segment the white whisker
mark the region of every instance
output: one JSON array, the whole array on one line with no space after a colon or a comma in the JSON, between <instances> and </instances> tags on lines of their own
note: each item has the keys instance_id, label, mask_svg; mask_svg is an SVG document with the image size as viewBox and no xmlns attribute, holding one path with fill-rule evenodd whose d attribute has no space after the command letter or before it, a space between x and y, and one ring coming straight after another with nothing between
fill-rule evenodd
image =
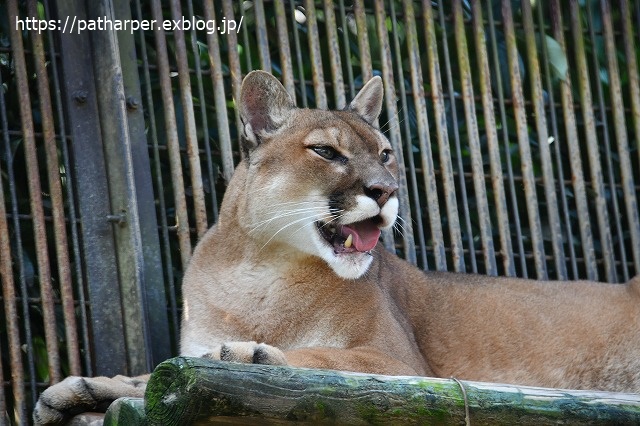
<instances>
[{"instance_id":1,"label":"white whisker","mask_svg":"<svg viewBox=\"0 0 640 426\"><path fill-rule=\"evenodd\" d=\"M253 224L252 228L249 232L253 232L260 227L267 224L279 219L304 213L309 213L326 214L325 209L318 207L309 207L307 208L303 208L291 210L280 211L275 215L269 218Z\"/></svg>"},{"instance_id":2,"label":"white whisker","mask_svg":"<svg viewBox=\"0 0 640 426\"><path fill-rule=\"evenodd\" d=\"M280 232L289 227L297 223L311 219L315 218L319 218L326 215L326 214L327 213L324 212L304 217L289 223L282 227L272 235L266 243L262 246L260 250L261 250L269 244Z\"/></svg>"},{"instance_id":3,"label":"white whisker","mask_svg":"<svg viewBox=\"0 0 640 426\"><path fill-rule=\"evenodd\" d=\"M400 127L404 120L404 118L395 123L395 125L386 129L386 130L382 133L386 135L387 134L391 131L396 129Z\"/></svg>"},{"instance_id":4,"label":"white whisker","mask_svg":"<svg viewBox=\"0 0 640 426\"><path fill-rule=\"evenodd\" d=\"M380 131L384 134L385 132L386 134L389 129L385 130L384 129L385 126L389 125L389 124L393 119L394 117L397 118L399 117L401 110L402 112L402 108L403 107L399 108L395 115L389 118L384 124L380 126Z\"/></svg>"},{"instance_id":5,"label":"white whisker","mask_svg":"<svg viewBox=\"0 0 640 426\"><path fill-rule=\"evenodd\" d=\"M346 210L338 210L333 212L333 213L337 215L335 216L330 220L323 224L322 227L324 227L328 225L333 222L338 220L344 216L346 215L342 214L339 213L342 213Z\"/></svg>"},{"instance_id":6,"label":"white whisker","mask_svg":"<svg viewBox=\"0 0 640 426\"><path fill-rule=\"evenodd\" d=\"M396 230L402 237L406 237L404 236L407 235L407 231L403 223L406 223L405 219L400 216L397 216L397 219L393 226L394 230Z\"/></svg>"}]
</instances>

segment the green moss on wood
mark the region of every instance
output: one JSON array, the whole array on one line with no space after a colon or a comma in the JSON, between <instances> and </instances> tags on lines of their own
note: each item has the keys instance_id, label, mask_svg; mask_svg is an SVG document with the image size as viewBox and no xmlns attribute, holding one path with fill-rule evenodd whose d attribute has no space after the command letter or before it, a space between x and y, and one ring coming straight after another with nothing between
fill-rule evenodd
<instances>
[{"instance_id":1,"label":"green moss on wood","mask_svg":"<svg viewBox=\"0 0 640 426\"><path fill-rule=\"evenodd\" d=\"M160 365L152 376L147 389L146 413L149 424L177 425L188 424L204 424L220 417L257 422L273 422L292 421L308 423L325 422L347 424L465 424L465 400L461 387L465 387L472 425L529 424L541 425L558 423L559 419L566 423L583 424L640 424L640 395L553 390L417 377L391 377L298 368L226 363L190 358L175 358Z\"/></svg>"},{"instance_id":2,"label":"green moss on wood","mask_svg":"<svg viewBox=\"0 0 640 426\"><path fill-rule=\"evenodd\" d=\"M144 405L144 400L141 398L136 398L124 397L116 400L110 405L108 410L105 415L104 420L104 426L116 426L120 425L135 426L143 426L147 424L146 419Z\"/></svg>"}]
</instances>

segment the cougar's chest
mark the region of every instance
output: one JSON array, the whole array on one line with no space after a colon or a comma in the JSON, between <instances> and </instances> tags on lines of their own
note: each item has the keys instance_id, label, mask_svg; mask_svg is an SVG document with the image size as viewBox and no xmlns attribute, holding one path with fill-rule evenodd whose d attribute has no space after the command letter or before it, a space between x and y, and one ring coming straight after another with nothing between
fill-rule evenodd
<instances>
[{"instance_id":1,"label":"cougar's chest","mask_svg":"<svg viewBox=\"0 0 640 426\"><path fill-rule=\"evenodd\" d=\"M216 302L235 317L241 319L246 338L278 346L285 350L292 348L314 346L347 347L354 334L352 329L353 325L362 321L348 306L356 301L352 299L349 303L340 296L341 291L340 280L328 274L318 275L309 270L302 274L297 271L272 265L240 265L229 273L229 288L217 295Z\"/></svg>"}]
</instances>

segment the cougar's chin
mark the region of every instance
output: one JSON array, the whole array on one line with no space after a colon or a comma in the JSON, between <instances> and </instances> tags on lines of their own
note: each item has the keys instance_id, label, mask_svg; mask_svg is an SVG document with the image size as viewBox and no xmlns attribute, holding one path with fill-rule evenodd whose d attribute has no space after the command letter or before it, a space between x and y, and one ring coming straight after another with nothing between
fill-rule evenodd
<instances>
[{"instance_id":1,"label":"cougar's chin","mask_svg":"<svg viewBox=\"0 0 640 426\"><path fill-rule=\"evenodd\" d=\"M325 260L338 276L347 279L356 279L362 276L369 268L373 260L373 252L379 240L381 230L391 226L397 215L397 199L390 200L389 205L377 210L377 214L363 219L355 217L357 221L350 223L338 223L334 221L327 222L320 220L315 222L316 232L314 242L321 258ZM343 217L349 217L346 213Z\"/></svg>"},{"instance_id":2,"label":"cougar's chin","mask_svg":"<svg viewBox=\"0 0 640 426\"><path fill-rule=\"evenodd\" d=\"M373 260L372 250L365 252L352 251L348 249L340 251L336 251L332 244L328 243L319 233L314 240L316 247L318 256L323 259L334 272L340 277L346 279L355 279L359 278L368 270Z\"/></svg>"}]
</instances>

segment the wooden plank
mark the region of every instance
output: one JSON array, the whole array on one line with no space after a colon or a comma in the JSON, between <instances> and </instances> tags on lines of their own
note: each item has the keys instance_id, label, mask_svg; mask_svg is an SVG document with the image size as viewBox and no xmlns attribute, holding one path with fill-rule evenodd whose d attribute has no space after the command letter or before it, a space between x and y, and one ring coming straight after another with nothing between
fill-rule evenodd
<instances>
[{"instance_id":1,"label":"wooden plank","mask_svg":"<svg viewBox=\"0 0 640 426\"><path fill-rule=\"evenodd\" d=\"M371 375L334 371L209 361L204 359L178 357L160 364L151 377L146 392L146 413L148 424L178 425L187 424L205 424L215 421L277 423L288 421L315 423L362 424L372 423L387 424L465 424L466 410L472 425L535 425L556 424L560 419L565 424L640 424L640 395L602 392L560 390L419 377L406 377Z\"/></svg>"}]
</instances>

